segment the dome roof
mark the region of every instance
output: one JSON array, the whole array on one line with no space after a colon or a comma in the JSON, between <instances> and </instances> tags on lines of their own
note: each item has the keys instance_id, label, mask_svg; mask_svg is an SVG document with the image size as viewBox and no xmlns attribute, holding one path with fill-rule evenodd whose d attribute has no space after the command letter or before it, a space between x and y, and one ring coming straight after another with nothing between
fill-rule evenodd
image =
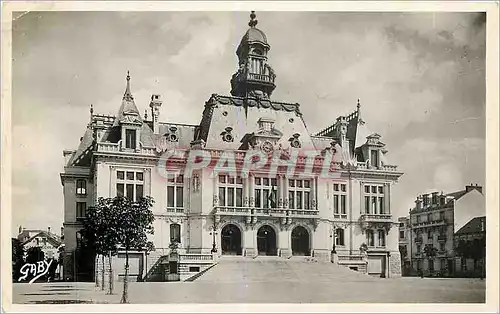
<instances>
[{"instance_id":1,"label":"dome roof","mask_svg":"<svg viewBox=\"0 0 500 314\"><path fill-rule=\"evenodd\" d=\"M252 27L248 29L248 30L245 34L242 39L242 43L245 42L259 42L268 45L267 40L267 38L264 32L255 27Z\"/></svg>"}]
</instances>

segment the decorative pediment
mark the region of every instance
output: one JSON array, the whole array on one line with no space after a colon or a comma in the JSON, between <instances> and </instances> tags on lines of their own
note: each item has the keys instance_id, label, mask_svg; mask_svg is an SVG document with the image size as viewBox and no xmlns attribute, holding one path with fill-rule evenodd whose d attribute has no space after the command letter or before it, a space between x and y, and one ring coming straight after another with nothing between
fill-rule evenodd
<instances>
[{"instance_id":1,"label":"decorative pediment","mask_svg":"<svg viewBox=\"0 0 500 314\"><path fill-rule=\"evenodd\" d=\"M139 125L142 124L142 121L140 120L138 115L134 114L125 114L125 112L122 118L121 118L119 122L122 124L135 124Z\"/></svg>"},{"instance_id":2,"label":"decorative pediment","mask_svg":"<svg viewBox=\"0 0 500 314\"><path fill-rule=\"evenodd\" d=\"M367 139L366 144L366 145L382 147L386 145L384 143L380 141L381 135L380 135L377 133L373 133L365 138Z\"/></svg>"}]
</instances>

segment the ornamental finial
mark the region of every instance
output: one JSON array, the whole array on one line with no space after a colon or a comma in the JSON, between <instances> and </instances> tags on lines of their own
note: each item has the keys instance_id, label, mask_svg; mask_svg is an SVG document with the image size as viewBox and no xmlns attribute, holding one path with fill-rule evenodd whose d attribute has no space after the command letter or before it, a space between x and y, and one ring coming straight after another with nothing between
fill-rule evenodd
<instances>
[{"instance_id":1,"label":"ornamental finial","mask_svg":"<svg viewBox=\"0 0 500 314\"><path fill-rule=\"evenodd\" d=\"M250 18L251 19L248 24L252 28L256 26L258 22L259 21L255 19L256 17L255 11L251 11Z\"/></svg>"},{"instance_id":2,"label":"ornamental finial","mask_svg":"<svg viewBox=\"0 0 500 314\"><path fill-rule=\"evenodd\" d=\"M358 97L357 104L357 109L359 110L361 106L360 104L360 100Z\"/></svg>"},{"instance_id":3,"label":"ornamental finial","mask_svg":"<svg viewBox=\"0 0 500 314\"><path fill-rule=\"evenodd\" d=\"M147 113L147 109L145 109L144 118L144 120L147 120L148 114Z\"/></svg>"}]
</instances>

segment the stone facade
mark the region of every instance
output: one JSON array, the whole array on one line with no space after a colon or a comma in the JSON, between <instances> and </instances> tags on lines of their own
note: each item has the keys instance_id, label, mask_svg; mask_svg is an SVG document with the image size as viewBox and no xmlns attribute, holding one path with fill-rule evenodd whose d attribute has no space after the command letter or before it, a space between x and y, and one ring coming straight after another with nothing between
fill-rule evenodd
<instances>
[{"instance_id":1,"label":"stone facade","mask_svg":"<svg viewBox=\"0 0 500 314\"><path fill-rule=\"evenodd\" d=\"M392 187L401 175L396 166L388 162L388 151L379 134L370 131L361 116L361 105L348 115L338 117L333 124L317 134L308 134L299 104L280 102L270 99L275 86L276 75L268 62L269 45L265 34L257 26L254 14L237 50L239 65L231 80L231 97L213 94L205 103L201 121L198 125L186 125L160 121L161 95L151 95L151 121L140 115L131 92L129 75L121 107L116 116L96 115L92 109L90 122L77 150L64 152L67 158L65 170L61 175L65 200L65 239L67 251L77 249L77 231L81 228L82 202L89 206L99 197L125 196L134 199L146 195L154 197L155 233L153 240L156 250L142 264L153 265L160 257L168 255L170 242L178 242L180 254L225 254L246 256L273 255L288 258L295 256L309 256L321 261L330 261L334 252L341 264L367 270L371 274L387 277L400 276L397 224L391 213ZM211 161L202 167L188 168L192 151L200 151ZM241 171L248 164L258 163L257 155L268 159L269 163L258 168ZM322 171L306 172L310 164L317 171L319 165L336 176L324 177ZM367 248L367 258L363 267L358 267L362 258L360 249L364 244ZM225 157L228 162L225 169L216 168ZM295 160L295 173L289 165L289 160ZM80 190L84 180L85 194Z\"/></svg>"}]
</instances>

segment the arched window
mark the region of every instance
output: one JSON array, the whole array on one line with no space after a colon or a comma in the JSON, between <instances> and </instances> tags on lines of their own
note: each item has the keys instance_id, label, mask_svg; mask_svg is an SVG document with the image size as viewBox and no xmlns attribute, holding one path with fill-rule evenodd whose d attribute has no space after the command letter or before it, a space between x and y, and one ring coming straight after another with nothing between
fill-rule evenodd
<instances>
[{"instance_id":1,"label":"arched window","mask_svg":"<svg viewBox=\"0 0 500 314\"><path fill-rule=\"evenodd\" d=\"M180 231L180 225L178 224L171 224L170 227L170 242L172 243L176 242L179 243L181 242Z\"/></svg>"}]
</instances>

